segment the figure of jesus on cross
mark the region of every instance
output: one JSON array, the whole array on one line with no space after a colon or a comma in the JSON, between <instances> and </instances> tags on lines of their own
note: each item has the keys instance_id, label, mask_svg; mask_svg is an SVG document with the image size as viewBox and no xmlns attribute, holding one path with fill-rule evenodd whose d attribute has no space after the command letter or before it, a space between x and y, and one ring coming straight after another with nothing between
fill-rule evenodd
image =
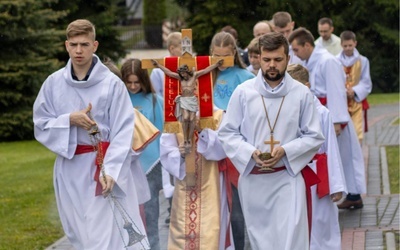
<instances>
[{"instance_id":1,"label":"figure of jesus on cross","mask_svg":"<svg viewBox=\"0 0 400 250\"><path fill-rule=\"evenodd\" d=\"M218 67L230 67L234 65L234 56L219 57L201 56L193 56L192 47L192 29L182 29L182 56L178 57L166 57L162 59L142 59L142 69L148 69L157 67L164 71L165 75L164 88L164 133L178 133L178 127L182 127L184 138L184 147L186 153L190 153L193 139L194 131L197 127L214 129L213 108L213 101L212 96L213 84L211 74L212 70ZM199 112L199 125L196 117Z\"/></svg>"},{"instance_id":2,"label":"figure of jesus on cross","mask_svg":"<svg viewBox=\"0 0 400 250\"><path fill-rule=\"evenodd\" d=\"M197 79L201 76L206 74L223 64L223 59L220 59L215 63L202 70L196 71L194 66L192 72L186 64L179 67L177 73L170 70L164 66L160 64L157 60L151 60L154 66L159 68L167 75L180 81L181 90L181 94L176 97L175 100L176 105L175 110L175 116L180 123L181 121L184 138L184 144L186 152L189 153L191 148L191 140L193 136L194 130L196 123L196 113L198 110L198 104L197 97L195 94L197 86Z\"/></svg>"}]
</instances>

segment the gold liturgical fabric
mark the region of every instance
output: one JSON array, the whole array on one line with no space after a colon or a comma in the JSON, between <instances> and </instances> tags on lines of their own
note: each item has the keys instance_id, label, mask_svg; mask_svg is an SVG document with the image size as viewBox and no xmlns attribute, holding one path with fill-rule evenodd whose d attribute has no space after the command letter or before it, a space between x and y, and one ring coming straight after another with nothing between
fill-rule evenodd
<instances>
[{"instance_id":1,"label":"gold liturgical fabric","mask_svg":"<svg viewBox=\"0 0 400 250\"><path fill-rule=\"evenodd\" d=\"M357 102L353 99L348 101L348 110L353 122L358 138L359 139L363 139L363 113L362 104L361 102ZM346 87L353 87L355 86L359 83L361 75L361 60L357 60L353 65L349 67L345 67L346 75Z\"/></svg>"},{"instance_id":2,"label":"gold liturgical fabric","mask_svg":"<svg viewBox=\"0 0 400 250\"><path fill-rule=\"evenodd\" d=\"M143 149L150 143L155 139L156 139L160 132L159 131L143 114L136 109L134 107L134 116L135 114L134 123L134 129L133 140L132 149L135 151L139 151Z\"/></svg>"},{"instance_id":3,"label":"gold liturgical fabric","mask_svg":"<svg viewBox=\"0 0 400 250\"><path fill-rule=\"evenodd\" d=\"M217 161L208 161L196 151L197 139L193 138L192 152L185 159L187 176L182 180L176 180L171 213L170 227L168 245L168 250L185 249L194 249L198 250L207 249L218 249L220 232L220 196L219 173ZM215 124L219 124L222 116L222 112L218 111L214 113ZM178 144L182 143L183 139L182 132L177 135Z\"/></svg>"}]
</instances>

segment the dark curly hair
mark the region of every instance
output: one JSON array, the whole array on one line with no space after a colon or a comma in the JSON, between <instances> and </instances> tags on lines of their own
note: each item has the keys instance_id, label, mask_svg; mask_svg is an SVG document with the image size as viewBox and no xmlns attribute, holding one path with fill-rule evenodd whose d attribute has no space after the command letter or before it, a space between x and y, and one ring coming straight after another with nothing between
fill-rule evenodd
<instances>
[{"instance_id":1,"label":"dark curly hair","mask_svg":"<svg viewBox=\"0 0 400 250\"><path fill-rule=\"evenodd\" d=\"M193 72L189 69L188 65L184 64L185 65L180 66L177 71L177 72L181 78L183 78L181 74L182 72L186 72L188 75L192 77L193 76Z\"/></svg>"}]
</instances>

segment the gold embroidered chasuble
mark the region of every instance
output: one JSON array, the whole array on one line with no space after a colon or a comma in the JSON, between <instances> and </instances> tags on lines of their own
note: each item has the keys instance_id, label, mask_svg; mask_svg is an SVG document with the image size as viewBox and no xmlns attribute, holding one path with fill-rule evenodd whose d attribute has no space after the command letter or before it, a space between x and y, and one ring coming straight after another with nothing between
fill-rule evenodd
<instances>
[{"instance_id":1,"label":"gold embroidered chasuble","mask_svg":"<svg viewBox=\"0 0 400 250\"><path fill-rule=\"evenodd\" d=\"M160 132L159 131L147 118L136 109L134 109L135 117L134 126L134 130L132 144L132 149L136 151L142 150L143 149L150 143L155 139L156 139Z\"/></svg>"},{"instance_id":2,"label":"gold embroidered chasuble","mask_svg":"<svg viewBox=\"0 0 400 250\"><path fill-rule=\"evenodd\" d=\"M355 129L357 133L358 139L362 139L363 137L363 112L362 103L358 102L357 102L353 99L348 99L348 111L352 119ZM353 87L357 85L359 83L361 75L361 60L357 60L353 65L348 67L344 67L344 68L346 75L346 88Z\"/></svg>"},{"instance_id":3,"label":"gold embroidered chasuble","mask_svg":"<svg viewBox=\"0 0 400 250\"><path fill-rule=\"evenodd\" d=\"M187 249L194 249L198 250L207 249L218 249L220 233L220 190L218 165L216 161L208 161L202 155L197 152L197 134L195 134L192 147L191 153L185 157L186 165L186 177L182 180L175 180L175 188L173 196L168 244L168 250ZM218 111L214 113L215 124L219 124L223 112ZM178 145L183 142L183 134L177 134Z\"/></svg>"}]
</instances>

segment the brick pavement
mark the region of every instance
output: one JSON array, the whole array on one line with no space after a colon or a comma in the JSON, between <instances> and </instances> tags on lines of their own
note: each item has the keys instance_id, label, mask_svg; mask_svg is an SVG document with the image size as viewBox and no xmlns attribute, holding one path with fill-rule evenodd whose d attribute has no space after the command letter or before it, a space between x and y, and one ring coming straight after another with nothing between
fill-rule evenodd
<instances>
[{"instance_id":1,"label":"brick pavement","mask_svg":"<svg viewBox=\"0 0 400 250\"><path fill-rule=\"evenodd\" d=\"M339 210L339 217L342 234L342 250L359 249L364 249L368 250L377 249L395 250L394 239L387 241L391 232L399 233L399 194L384 194L382 187L388 183L381 183L384 178L382 168L384 164L381 161L383 157L381 147L395 145L399 145L399 125L391 125L399 116L399 103L391 105L383 105L372 107L368 112L369 128L369 132L365 134L365 138L363 144L363 150L365 159L367 175L367 194L363 197L364 205L363 209L353 210Z\"/></svg>"},{"instance_id":2,"label":"brick pavement","mask_svg":"<svg viewBox=\"0 0 400 250\"><path fill-rule=\"evenodd\" d=\"M380 147L391 145L399 145L399 125L391 125L399 116L399 103L391 105L381 105L372 107L368 112L369 128L369 132L365 134L363 146L367 175L367 194L363 196L364 206L362 209L354 210L340 210L339 214L342 236L342 250L372 250L383 249L392 250L396 249L394 233L399 235L399 194L383 194L382 172L381 155ZM167 202L161 193L160 197L161 199L160 219L159 221L161 250L167 249L168 231L168 227L164 222L167 215ZM67 239L64 237L45 250L73 250Z\"/></svg>"}]
</instances>

